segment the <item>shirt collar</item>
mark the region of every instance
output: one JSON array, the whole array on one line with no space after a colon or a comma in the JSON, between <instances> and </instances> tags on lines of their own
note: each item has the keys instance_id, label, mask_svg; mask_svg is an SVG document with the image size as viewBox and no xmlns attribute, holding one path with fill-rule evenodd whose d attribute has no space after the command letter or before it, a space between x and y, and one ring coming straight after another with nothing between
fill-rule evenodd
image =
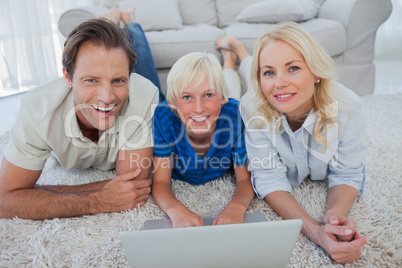
<instances>
[{"instance_id":1,"label":"shirt collar","mask_svg":"<svg viewBox=\"0 0 402 268\"><path fill-rule=\"evenodd\" d=\"M315 113L312 108L300 129L305 129L311 135L313 135L314 128L318 118L316 113ZM280 112L282 126L280 130L279 129L279 133L282 133L286 131L289 135L293 132L290 127L287 121L285 114L281 112L281 114Z\"/></svg>"}]
</instances>

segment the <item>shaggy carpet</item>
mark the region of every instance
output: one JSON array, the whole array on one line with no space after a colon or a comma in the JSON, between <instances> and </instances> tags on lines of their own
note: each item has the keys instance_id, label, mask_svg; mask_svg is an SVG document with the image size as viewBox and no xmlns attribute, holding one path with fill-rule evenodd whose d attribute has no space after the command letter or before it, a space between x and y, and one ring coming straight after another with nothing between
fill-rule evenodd
<instances>
[{"instance_id":1,"label":"shaggy carpet","mask_svg":"<svg viewBox=\"0 0 402 268\"><path fill-rule=\"evenodd\" d=\"M0 219L0 267L127 267L128 263L119 236L120 231L141 230L145 219L165 218L166 214L150 199L143 208L117 213L109 213L78 217L37 221L15 218L11 220ZM369 241L362 249L362 258L344 267L402 267L402 154L402 94L391 96L364 96L363 100L368 110L369 121L367 138L368 150L365 158L367 183L364 194L356 200L349 214L357 223L357 228L361 233L370 237ZM179 200L196 213L202 216L217 215L232 197L235 186L234 181L228 174L223 177L204 185L194 186L181 182L173 182L172 187ZM48 161L40 180L44 184L80 184L114 177L114 171L104 172L95 169L66 171L53 158ZM300 233L288 267L343 267L333 261L323 249L313 243L304 235ZM316 221L320 221L324 213L327 190L327 183L307 181L294 189L294 196ZM263 200L256 198L249 208L249 212L263 211L269 220L282 220ZM0 137L0 158L9 138L9 132Z\"/></svg>"}]
</instances>

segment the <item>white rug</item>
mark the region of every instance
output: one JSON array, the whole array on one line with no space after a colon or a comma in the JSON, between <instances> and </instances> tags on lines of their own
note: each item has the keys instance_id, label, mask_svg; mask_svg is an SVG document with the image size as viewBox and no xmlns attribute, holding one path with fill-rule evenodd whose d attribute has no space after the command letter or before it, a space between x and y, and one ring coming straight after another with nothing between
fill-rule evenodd
<instances>
[{"instance_id":1,"label":"white rug","mask_svg":"<svg viewBox=\"0 0 402 268\"><path fill-rule=\"evenodd\" d=\"M142 208L126 212L102 214L72 218L37 221L17 219L9 220L0 219L0 267L127 267L128 263L119 236L120 231L141 230L145 219L163 218L167 216L151 200ZM369 112L369 122L367 142L369 150L365 159L367 182L365 192L354 204L349 214L357 223L357 227L360 232L370 237L370 241L363 247L361 259L345 267L402 267L402 261L402 106L402 95L392 96L368 96L362 97ZM228 177L223 178L200 186L193 186L180 182L173 183L173 188L178 198L192 210L202 216L217 215L231 198L234 190L234 182ZM40 183L57 184L76 184L114 177L114 172L103 172L93 169L85 170L65 171L54 159L50 159L40 179ZM289 267L340 267L322 249L311 242L301 233L289 263ZM309 181L294 189L294 196L316 220L320 221L325 211L326 182L313 183ZM281 220L264 201L255 199L249 209L250 212L263 211L269 220ZM2 159L4 149L9 137L9 132L0 137L0 156Z\"/></svg>"}]
</instances>

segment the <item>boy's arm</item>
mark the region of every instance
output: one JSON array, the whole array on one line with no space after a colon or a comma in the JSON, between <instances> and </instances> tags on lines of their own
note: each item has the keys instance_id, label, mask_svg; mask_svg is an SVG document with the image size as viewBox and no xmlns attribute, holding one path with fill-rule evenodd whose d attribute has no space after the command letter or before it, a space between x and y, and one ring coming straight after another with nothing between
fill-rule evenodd
<instances>
[{"instance_id":1,"label":"boy's arm","mask_svg":"<svg viewBox=\"0 0 402 268\"><path fill-rule=\"evenodd\" d=\"M174 228L179 227L201 226L205 225L205 224L201 217L191 211L183 204L178 200L176 198L171 188L171 180L172 168L173 156L172 156L159 158L160 157L154 157L154 168L152 188L152 196L156 204L171 218L172 222Z\"/></svg>"},{"instance_id":2,"label":"boy's arm","mask_svg":"<svg viewBox=\"0 0 402 268\"><path fill-rule=\"evenodd\" d=\"M240 223L244 222L244 214L254 198L255 195L251 184L250 173L247 169L247 164L242 166L238 166L234 163L234 167L237 185L233 199L229 202L225 209L214 219L213 224L221 224Z\"/></svg>"}]
</instances>

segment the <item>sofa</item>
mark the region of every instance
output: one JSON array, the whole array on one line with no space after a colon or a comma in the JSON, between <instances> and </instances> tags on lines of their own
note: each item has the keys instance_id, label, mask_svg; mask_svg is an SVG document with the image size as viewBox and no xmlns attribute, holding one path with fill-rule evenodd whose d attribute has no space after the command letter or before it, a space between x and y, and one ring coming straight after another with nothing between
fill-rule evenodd
<instances>
[{"instance_id":1,"label":"sofa","mask_svg":"<svg viewBox=\"0 0 402 268\"><path fill-rule=\"evenodd\" d=\"M248 51L252 54L257 39L277 23L290 20L297 22L313 35L334 60L339 83L340 82L360 95L373 94L375 83L374 47L377 28L390 16L392 8L390 0L145 0L101 0L100 5L88 6L67 10L60 16L58 28L65 37L78 24L88 19L96 17L111 7L119 7L122 11L131 5L136 5L136 18L143 28L147 37L162 86L162 90L166 91L166 77L171 67L181 56L194 51L203 51L213 53L221 59L220 53L215 47L215 41L222 36L231 35L242 41Z\"/></svg>"}]
</instances>

